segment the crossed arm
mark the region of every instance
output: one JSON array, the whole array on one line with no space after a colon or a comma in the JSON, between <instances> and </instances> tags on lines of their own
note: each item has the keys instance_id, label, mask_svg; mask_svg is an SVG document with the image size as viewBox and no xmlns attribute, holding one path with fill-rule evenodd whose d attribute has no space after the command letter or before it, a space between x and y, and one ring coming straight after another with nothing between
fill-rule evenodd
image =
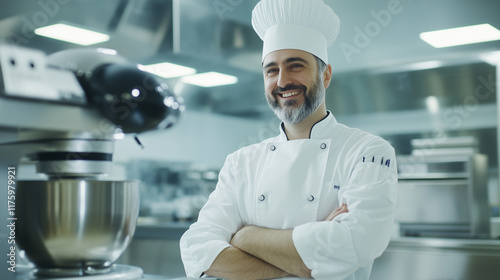
<instances>
[{"instance_id":1,"label":"crossed arm","mask_svg":"<svg viewBox=\"0 0 500 280\"><path fill-rule=\"evenodd\" d=\"M211 266L205 273L211 276L221 277L227 279L268 279L277 278L294 275L304 278L311 278L311 270L305 266L293 243L292 234L293 229L287 229L283 230L275 229L263 228L255 226L245 226L235 233L230 242L232 246L225 249L220 253ZM324 221L330 221L339 214L349 212L345 204L332 212Z\"/></svg>"}]
</instances>

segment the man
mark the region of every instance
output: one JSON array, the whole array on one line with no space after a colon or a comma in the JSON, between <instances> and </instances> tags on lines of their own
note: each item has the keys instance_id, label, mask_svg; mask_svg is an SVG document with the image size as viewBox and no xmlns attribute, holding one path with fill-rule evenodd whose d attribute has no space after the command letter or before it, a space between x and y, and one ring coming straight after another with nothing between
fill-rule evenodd
<instances>
[{"instance_id":1,"label":"man","mask_svg":"<svg viewBox=\"0 0 500 280\"><path fill-rule=\"evenodd\" d=\"M252 25L264 42L262 63L266 95L269 105L282 121L279 136L241 149L228 156L220 173L218 185L199 214L199 218L182 237L180 243L183 262L188 276L195 277L206 275L229 279L270 279L290 276L319 279L368 279L374 259L386 249L392 231L397 181L394 150L389 144L380 138L338 123L325 106L325 90L332 80L332 67L328 64L327 47L332 44L338 33L339 20L333 11L320 0L261 0L252 13Z\"/></svg>"}]
</instances>

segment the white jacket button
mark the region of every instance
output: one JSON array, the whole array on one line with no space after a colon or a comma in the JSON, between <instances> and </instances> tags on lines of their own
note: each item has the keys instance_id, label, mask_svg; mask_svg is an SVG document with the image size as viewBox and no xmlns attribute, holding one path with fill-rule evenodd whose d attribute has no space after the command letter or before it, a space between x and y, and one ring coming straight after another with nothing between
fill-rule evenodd
<instances>
[{"instance_id":1,"label":"white jacket button","mask_svg":"<svg viewBox=\"0 0 500 280\"><path fill-rule=\"evenodd\" d=\"M265 200L265 196L262 194L258 197L259 201L264 201Z\"/></svg>"},{"instance_id":2,"label":"white jacket button","mask_svg":"<svg viewBox=\"0 0 500 280\"><path fill-rule=\"evenodd\" d=\"M275 151L276 150L276 146L272 145L271 144L270 149L271 151Z\"/></svg>"},{"instance_id":3,"label":"white jacket button","mask_svg":"<svg viewBox=\"0 0 500 280\"><path fill-rule=\"evenodd\" d=\"M315 201L313 200L315 199L313 195L309 195L307 199L308 199L309 202Z\"/></svg>"},{"instance_id":4,"label":"white jacket button","mask_svg":"<svg viewBox=\"0 0 500 280\"><path fill-rule=\"evenodd\" d=\"M326 143L321 143L320 148L322 149L326 149L327 146Z\"/></svg>"}]
</instances>

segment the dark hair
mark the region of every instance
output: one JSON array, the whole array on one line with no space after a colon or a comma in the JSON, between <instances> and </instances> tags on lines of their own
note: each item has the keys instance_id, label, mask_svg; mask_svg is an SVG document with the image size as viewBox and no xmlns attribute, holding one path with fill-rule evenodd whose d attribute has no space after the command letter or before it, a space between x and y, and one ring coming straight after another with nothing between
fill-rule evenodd
<instances>
[{"instance_id":1,"label":"dark hair","mask_svg":"<svg viewBox=\"0 0 500 280\"><path fill-rule=\"evenodd\" d=\"M325 70L327 66L327 64L321 59L314 55L314 56L316 59L318 67L318 73L321 73L322 74Z\"/></svg>"}]
</instances>

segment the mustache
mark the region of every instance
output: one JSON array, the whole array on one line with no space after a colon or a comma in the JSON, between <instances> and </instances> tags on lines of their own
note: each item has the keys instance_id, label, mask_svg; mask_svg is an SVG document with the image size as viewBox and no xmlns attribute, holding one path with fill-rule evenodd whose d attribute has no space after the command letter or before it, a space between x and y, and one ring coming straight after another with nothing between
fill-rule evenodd
<instances>
[{"instance_id":1,"label":"mustache","mask_svg":"<svg viewBox=\"0 0 500 280\"><path fill-rule=\"evenodd\" d=\"M297 85L291 84L287 86L282 88L282 87L277 86L277 88L276 88L272 91L273 95L281 94L283 92L293 90L301 90L305 92L307 91L307 87L303 85Z\"/></svg>"}]
</instances>

